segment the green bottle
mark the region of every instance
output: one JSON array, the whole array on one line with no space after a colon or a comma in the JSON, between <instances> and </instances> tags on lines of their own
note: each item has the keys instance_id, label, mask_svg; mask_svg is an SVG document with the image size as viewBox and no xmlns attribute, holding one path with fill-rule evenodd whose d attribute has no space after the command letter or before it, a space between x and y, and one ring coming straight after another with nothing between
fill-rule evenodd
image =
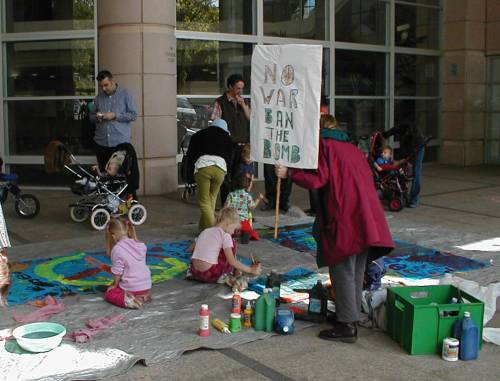
<instances>
[{"instance_id":1,"label":"green bottle","mask_svg":"<svg viewBox=\"0 0 500 381\"><path fill-rule=\"evenodd\" d=\"M276 300L272 292L272 289L267 289L268 291L264 294L265 308L265 331L268 332L272 332L274 329L275 310L276 306Z\"/></svg>"},{"instance_id":2,"label":"green bottle","mask_svg":"<svg viewBox=\"0 0 500 381\"><path fill-rule=\"evenodd\" d=\"M267 289L264 289L263 293L257 300L255 304L254 327L255 331L263 331L265 327L266 319L266 306L265 297L268 291Z\"/></svg>"}]
</instances>

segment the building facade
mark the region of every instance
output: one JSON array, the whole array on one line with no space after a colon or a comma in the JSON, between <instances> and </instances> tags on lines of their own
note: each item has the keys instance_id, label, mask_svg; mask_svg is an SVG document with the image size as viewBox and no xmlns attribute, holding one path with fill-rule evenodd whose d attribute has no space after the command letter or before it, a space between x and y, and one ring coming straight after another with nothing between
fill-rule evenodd
<instances>
[{"instance_id":1,"label":"building facade","mask_svg":"<svg viewBox=\"0 0 500 381\"><path fill-rule=\"evenodd\" d=\"M500 0L128 0L1 0L2 12L1 57L2 61L0 121L0 132L3 137L0 152L10 171L19 173L24 183L46 185L68 184L64 175L46 175L43 169L43 149L51 139L63 140L83 164L94 163L92 143L93 127L88 120L87 104L96 95L95 72L105 68L114 73L118 83L132 91L141 113L133 127L133 143L139 155L142 179L141 190L143 194L159 194L176 189L178 182L178 164L189 133L208 125L214 101L224 90L227 76L240 72L248 82L244 94L250 94L250 66L253 47L258 44L317 44L323 47L322 99L354 139L362 140L377 129L387 129L406 120L413 120L424 133L433 137L426 154L428 160L460 165L500 163L500 41L495 38L500 28Z\"/></svg>"}]
</instances>

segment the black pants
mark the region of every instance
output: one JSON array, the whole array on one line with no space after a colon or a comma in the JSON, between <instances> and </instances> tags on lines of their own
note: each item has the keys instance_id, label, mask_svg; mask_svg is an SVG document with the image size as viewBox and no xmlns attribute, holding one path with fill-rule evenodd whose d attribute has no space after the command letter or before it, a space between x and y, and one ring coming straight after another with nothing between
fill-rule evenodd
<instances>
[{"instance_id":1,"label":"black pants","mask_svg":"<svg viewBox=\"0 0 500 381\"><path fill-rule=\"evenodd\" d=\"M271 164L264 164L265 191L267 200L268 200L270 205L274 207L276 204L276 196L277 178L275 174L275 166ZM282 179L281 183L280 204L280 209L288 209L290 206L290 198L292 187L292 180L288 178L286 179Z\"/></svg>"},{"instance_id":2,"label":"black pants","mask_svg":"<svg viewBox=\"0 0 500 381\"><path fill-rule=\"evenodd\" d=\"M240 143L233 143L232 147L232 151L231 162L227 163L227 167L228 171L223 183L220 189L221 205L223 206L226 200L229 193L234 190L233 183L233 178L237 173L242 162L242 156L241 158L242 150L244 145Z\"/></svg>"},{"instance_id":3,"label":"black pants","mask_svg":"<svg viewBox=\"0 0 500 381\"><path fill-rule=\"evenodd\" d=\"M317 213L318 208L320 204L319 195L319 191L316 189L312 189L314 190L309 190L309 194L310 210L311 213Z\"/></svg>"},{"instance_id":4,"label":"black pants","mask_svg":"<svg viewBox=\"0 0 500 381\"><path fill-rule=\"evenodd\" d=\"M96 142L95 147L96 156L97 160L99 169L101 173L105 173L106 165L112 154L116 151L116 147L110 147L98 145Z\"/></svg>"}]
</instances>

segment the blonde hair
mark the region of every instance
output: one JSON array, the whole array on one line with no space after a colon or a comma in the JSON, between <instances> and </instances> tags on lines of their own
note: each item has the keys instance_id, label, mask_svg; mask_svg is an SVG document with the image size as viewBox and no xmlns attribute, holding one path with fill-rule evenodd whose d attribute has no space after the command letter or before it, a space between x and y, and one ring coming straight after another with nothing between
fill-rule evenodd
<instances>
[{"instance_id":1,"label":"blonde hair","mask_svg":"<svg viewBox=\"0 0 500 381\"><path fill-rule=\"evenodd\" d=\"M320 127L326 129L333 129L340 128L340 126L338 122L334 116L330 114L322 115L320 119Z\"/></svg>"},{"instance_id":2,"label":"blonde hair","mask_svg":"<svg viewBox=\"0 0 500 381\"><path fill-rule=\"evenodd\" d=\"M137 241L138 239L135 227L129 220L123 217L117 217L119 218L112 217L109 222L106 229L106 244L107 254L110 255L113 248L116 242L112 235L126 236Z\"/></svg>"},{"instance_id":3,"label":"blonde hair","mask_svg":"<svg viewBox=\"0 0 500 381\"><path fill-rule=\"evenodd\" d=\"M217 216L216 223L217 225L221 223L232 224L239 224L240 220L239 214L238 213L236 209L232 207L223 207L219 212Z\"/></svg>"}]
</instances>

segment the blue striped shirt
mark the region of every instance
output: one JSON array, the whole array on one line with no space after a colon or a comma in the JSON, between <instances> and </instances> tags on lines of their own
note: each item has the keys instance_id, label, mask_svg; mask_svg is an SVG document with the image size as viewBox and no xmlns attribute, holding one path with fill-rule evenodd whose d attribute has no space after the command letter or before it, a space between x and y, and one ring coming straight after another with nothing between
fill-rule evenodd
<instances>
[{"instance_id":1,"label":"blue striped shirt","mask_svg":"<svg viewBox=\"0 0 500 381\"><path fill-rule=\"evenodd\" d=\"M130 123L136 119L138 113L136 104L133 98L126 89L117 88L114 94L108 95L104 92L100 92L95 99L95 108L90 114L90 119L96 126L94 141L99 145L109 147L114 147L122 143L130 143L131 137L131 132ZM109 121L97 121L96 112L114 112L116 115L116 119Z\"/></svg>"}]
</instances>

